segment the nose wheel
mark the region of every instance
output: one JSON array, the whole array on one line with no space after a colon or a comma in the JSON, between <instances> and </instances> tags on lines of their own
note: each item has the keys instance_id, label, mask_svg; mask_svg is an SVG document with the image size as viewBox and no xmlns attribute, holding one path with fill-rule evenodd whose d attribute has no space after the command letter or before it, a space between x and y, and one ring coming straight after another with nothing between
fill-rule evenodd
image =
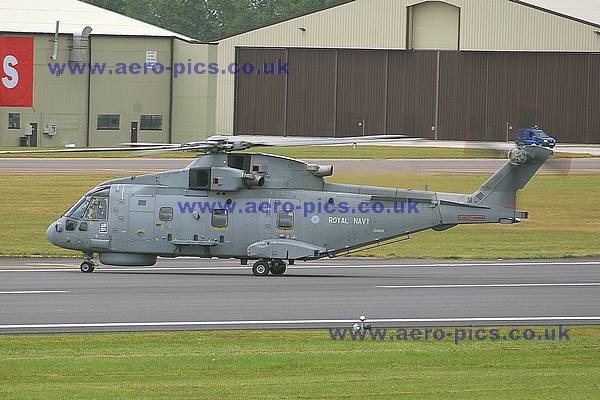
<instances>
[{"instance_id":1,"label":"nose wheel","mask_svg":"<svg viewBox=\"0 0 600 400\"><path fill-rule=\"evenodd\" d=\"M285 262L281 260L259 260L252 266L252 271L255 276L266 276L270 273L278 276L283 275L286 271L287 267Z\"/></svg>"},{"instance_id":2,"label":"nose wheel","mask_svg":"<svg viewBox=\"0 0 600 400\"><path fill-rule=\"evenodd\" d=\"M80 267L81 272L86 273L90 273L94 272L96 265L92 260L93 259L93 255L85 252L84 256L84 260L81 264Z\"/></svg>"}]
</instances>

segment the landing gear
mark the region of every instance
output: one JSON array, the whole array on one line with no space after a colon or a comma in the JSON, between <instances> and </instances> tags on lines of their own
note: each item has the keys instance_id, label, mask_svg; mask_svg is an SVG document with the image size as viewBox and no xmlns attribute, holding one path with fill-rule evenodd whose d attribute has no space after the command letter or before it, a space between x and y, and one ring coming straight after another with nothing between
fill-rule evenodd
<instances>
[{"instance_id":1,"label":"landing gear","mask_svg":"<svg viewBox=\"0 0 600 400\"><path fill-rule=\"evenodd\" d=\"M90 273L94 272L96 265L92 260L93 258L93 254L88 253L84 253L84 261L81 263L80 268L81 272L86 273Z\"/></svg>"},{"instance_id":2,"label":"landing gear","mask_svg":"<svg viewBox=\"0 0 600 400\"><path fill-rule=\"evenodd\" d=\"M265 260L260 260L253 264L252 271L255 276L267 276L269 273L269 263Z\"/></svg>"},{"instance_id":3,"label":"landing gear","mask_svg":"<svg viewBox=\"0 0 600 400\"><path fill-rule=\"evenodd\" d=\"M94 272L95 268L95 264L90 261L84 261L80 266L80 268L81 272L86 273L90 273Z\"/></svg>"},{"instance_id":4,"label":"landing gear","mask_svg":"<svg viewBox=\"0 0 600 400\"><path fill-rule=\"evenodd\" d=\"M260 260L253 264L252 271L255 276L266 276L270 273L278 276L283 275L286 271L287 267L285 262L281 260Z\"/></svg>"},{"instance_id":5,"label":"landing gear","mask_svg":"<svg viewBox=\"0 0 600 400\"><path fill-rule=\"evenodd\" d=\"M271 264L270 272L274 275L279 275L277 276L283 275L286 271L287 268L285 262L281 260L272 260L270 264Z\"/></svg>"}]
</instances>

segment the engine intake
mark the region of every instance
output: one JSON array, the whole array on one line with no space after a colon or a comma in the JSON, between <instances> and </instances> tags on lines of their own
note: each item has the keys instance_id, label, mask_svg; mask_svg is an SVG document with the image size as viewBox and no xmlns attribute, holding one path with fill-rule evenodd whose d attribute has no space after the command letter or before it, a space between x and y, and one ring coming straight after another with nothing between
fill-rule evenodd
<instances>
[{"instance_id":1,"label":"engine intake","mask_svg":"<svg viewBox=\"0 0 600 400\"><path fill-rule=\"evenodd\" d=\"M332 176L334 171L334 166L332 165L326 165L308 164L306 167L307 171L318 177L322 177L320 178Z\"/></svg>"}]
</instances>

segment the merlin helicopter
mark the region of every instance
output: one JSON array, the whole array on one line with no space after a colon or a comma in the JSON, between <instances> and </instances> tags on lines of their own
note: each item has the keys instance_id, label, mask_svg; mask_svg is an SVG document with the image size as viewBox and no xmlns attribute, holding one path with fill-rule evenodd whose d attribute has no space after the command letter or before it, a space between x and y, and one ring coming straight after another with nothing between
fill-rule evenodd
<instances>
[{"instance_id":1,"label":"merlin helicopter","mask_svg":"<svg viewBox=\"0 0 600 400\"><path fill-rule=\"evenodd\" d=\"M176 150L198 152L199 156L183 169L110 180L100 184L86 194L62 216L48 227L47 238L54 245L84 253L81 272L90 273L98 266L93 262L96 254L102 264L117 266L154 266L158 257L175 258L181 256L240 260L243 266L253 261L252 271L255 276L284 275L288 264L344 255L359 249L406 239L415 233L431 229L440 232L460 225L483 224L516 224L529 217L527 212L516 210L516 196L554 151L537 145L519 146L508 152L508 161L473 193L462 194L330 183L324 179L333 175L333 166L313 164L290 158L262 153L238 152L257 147L349 144L401 138L396 136L335 139L289 139L254 141L216 136L203 141L184 144L131 144L135 150L150 153ZM97 149L60 149L41 152L124 151L126 147Z\"/></svg>"}]
</instances>

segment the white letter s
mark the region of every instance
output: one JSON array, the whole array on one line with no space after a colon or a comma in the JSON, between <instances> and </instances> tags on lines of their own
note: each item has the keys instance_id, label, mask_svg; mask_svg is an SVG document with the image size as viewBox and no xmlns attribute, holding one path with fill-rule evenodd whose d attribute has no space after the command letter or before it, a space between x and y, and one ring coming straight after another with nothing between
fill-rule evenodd
<instances>
[{"instance_id":1,"label":"white letter s","mask_svg":"<svg viewBox=\"0 0 600 400\"><path fill-rule=\"evenodd\" d=\"M19 76L18 71L13 67L18 65L18 61L16 57L12 55L9 55L4 58L3 64L3 68L4 72L7 76L7 77L2 78L2 82L5 87L9 89L14 89L18 84L19 80Z\"/></svg>"}]
</instances>

